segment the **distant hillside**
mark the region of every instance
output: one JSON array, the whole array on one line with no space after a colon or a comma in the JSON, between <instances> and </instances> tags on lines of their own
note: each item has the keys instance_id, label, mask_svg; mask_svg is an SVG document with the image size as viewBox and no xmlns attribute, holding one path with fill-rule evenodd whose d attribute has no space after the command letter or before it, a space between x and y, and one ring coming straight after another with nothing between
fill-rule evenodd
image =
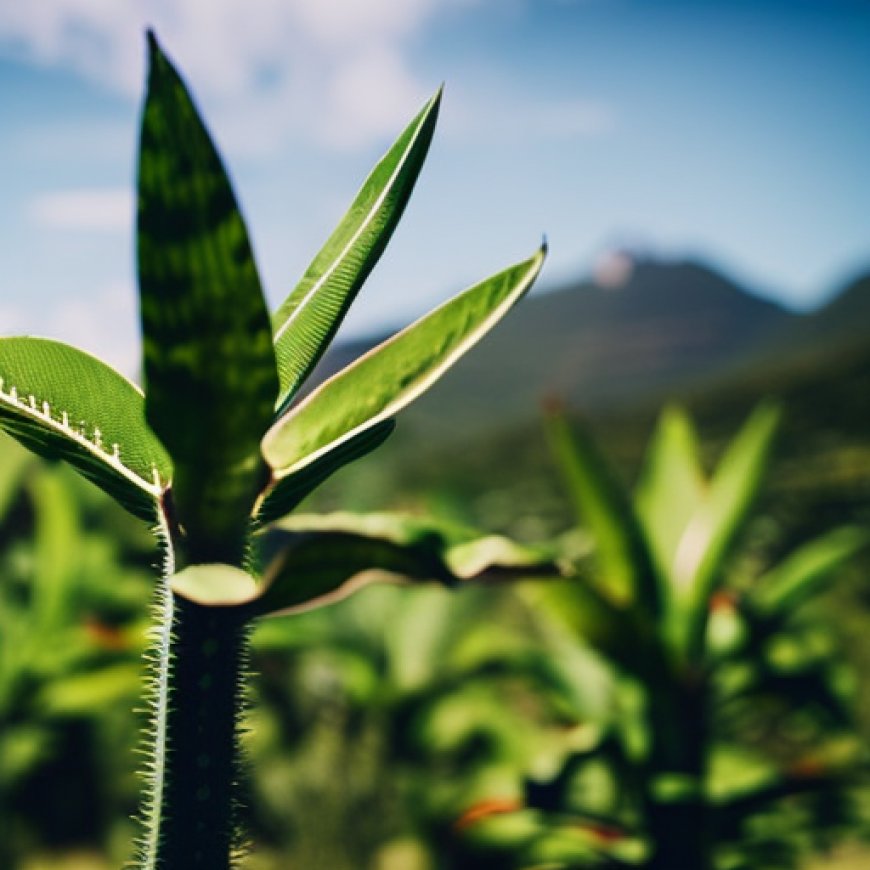
<instances>
[{"instance_id":1,"label":"distant hillside","mask_svg":"<svg viewBox=\"0 0 870 870\"><path fill-rule=\"evenodd\" d=\"M614 407L683 390L724 372L754 351L772 332L783 332L795 315L750 293L708 267L695 262L663 262L634 258L618 283L589 280L554 291L532 295L412 410L406 425L432 432L434 437L456 430L457 420L465 432L534 414L543 396L555 394L586 410Z\"/></svg>"},{"instance_id":2,"label":"distant hillside","mask_svg":"<svg viewBox=\"0 0 870 870\"><path fill-rule=\"evenodd\" d=\"M467 521L535 539L565 527L570 514L546 451L539 421L539 397L551 392L565 396L570 412L594 427L618 467L631 478L664 399L676 399L691 408L702 426L705 456L716 455L758 401L771 396L784 402L785 418L770 486L777 518L795 539L846 520L867 523L870 472L870 279L856 279L819 312L794 315L751 295L708 268L695 263L663 263L648 261L633 262L631 274L616 286L602 279L532 296L428 395L404 413L392 442L352 472L344 473L322 493L321 510L348 503L361 508L439 498L440 509L459 510ZM368 347L365 343L345 349L341 363Z\"/></svg>"},{"instance_id":3,"label":"distant hillside","mask_svg":"<svg viewBox=\"0 0 870 870\"><path fill-rule=\"evenodd\" d=\"M825 307L812 314L797 315L759 297L710 267L695 261L667 261L618 253L612 268L601 270L596 277L547 292L535 292L419 402L402 415L402 429L430 447L535 417L542 398L557 394L571 406L592 414L627 409L639 404L652 407L669 398L694 395L725 382L755 377L758 372L790 368L793 363L814 364L811 359L870 338L870 274L854 280ZM324 360L315 376L321 380L373 346L375 339L338 345Z\"/></svg>"},{"instance_id":4,"label":"distant hillside","mask_svg":"<svg viewBox=\"0 0 870 870\"><path fill-rule=\"evenodd\" d=\"M804 353L825 352L833 348L841 349L850 345L870 342L870 272L865 272L848 282L831 300L828 304L812 314L792 319L775 343L777 347L788 347Z\"/></svg>"}]
</instances>

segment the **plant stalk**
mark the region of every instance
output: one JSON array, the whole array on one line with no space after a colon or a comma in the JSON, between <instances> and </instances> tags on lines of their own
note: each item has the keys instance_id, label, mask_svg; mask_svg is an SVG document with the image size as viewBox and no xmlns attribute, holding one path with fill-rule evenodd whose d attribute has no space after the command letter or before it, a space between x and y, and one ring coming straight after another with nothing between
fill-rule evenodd
<instances>
[{"instance_id":1,"label":"plant stalk","mask_svg":"<svg viewBox=\"0 0 870 870\"><path fill-rule=\"evenodd\" d=\"M163 690L156 708L152 787L153 810L147 835L145 870L228 870L239 846L236 814L240 776L239 722L243 705L242 678L246 639L246 617L242 608L198 605L166 590L171 608L171 626L168 654L158 666L167 670L158 677L158 690Z\"/></svg>"},{"instance_id":2,"label":"plant stalk","mask_svg":"<svg viewBox=\"0 0 870 870\"><path fill-rule=\"evenodd\" d=\"M674 675L674 682L666 688L661 685L650 693L650 722L654 736L645 794L647 834L654 850L645 866L647 870L709 870L712 861L708 811L703 789L708 760L707 755L708 728L706 691L703 679Z\"/></svg>"}]
</instances>

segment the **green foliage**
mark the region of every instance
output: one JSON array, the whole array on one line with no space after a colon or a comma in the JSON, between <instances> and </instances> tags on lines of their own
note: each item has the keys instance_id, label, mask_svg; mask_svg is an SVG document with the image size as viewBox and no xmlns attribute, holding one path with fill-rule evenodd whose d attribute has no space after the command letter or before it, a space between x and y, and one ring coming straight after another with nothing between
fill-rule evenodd
<instances>
[{"instance_id":1,"label":"green foliage","mask_svg":"<svg viewBox=\"0 0 870 870\"><path fill-rule=\"evenodd\" d=\"M0 338L0 425L31 450L49 458L62 458L138 516L153 521L155 514L155 500L171 478L171 465L165 449L145 424L142 392L121 375L88 354L51 340L25 337Z\"/></svg>"},{"instance_id":2,"label":"green foliage","mask_svg":"<svg viewBox=\"0 0 870 870\"><path fill-rule=\"evenodd\" d=\"M243 539L248 515L264 475L258 444L273 418L278 382L269 317L245 227L221 161L180 78L150 35L148 87L141 128L138 182L138 266L146 390L146 420L173 460L172 497L178 524L185 527L191 561L238 561L233 549ZM228 541L227 553L211 553L220 540Z\"/></svg>"},{"instance_id":3,"label":"green foliage","mask_svg":"<svg viewBox=\"0 0 870 870\"><path fill-rule=\"evenodd\" d=\"M277 524L269 535L270 546L279 550L264 579L265 590L254 606L262 613L293 610L339 599L361 585L385 577L396 580L436 580L447 586L473 581L492 581L504 579L554 576L558 573L553 550L519 545L501 536L481 536L472 530L436 519L397 514L340 514L290 516Z\"/></svg>"},{"instance_id":4,"label":"green foliage","mask_svg":"<svg viewBox=\"0 0 870 870\"><path fill-rule=\"evenodd\" d=\"M181 78L149 33L149 72L140 136L137 240L145 393L97 360L53 341L0 338L0 426L36 452L64 459L138 516L155 521L165 549L164 577L158 591L151 703L151 748L139 865L148 870L229 867L239 842L235 816L240 688L247 623L256 616L327 600L368 568L386 568L411 578L454 582L464 575L552 569L550 557L465 534L461 539L394 519L390 530L368 530L364 524L289 532L286 553L263 553L251 530L289 509L335 470L379 445L392 430L392 417L427 389L498 322L530 288L543 263L545 250L481 282L379 346L295 405L295 393L322 354L399 220L431 141L441 93L430 100L370 175L348 213L276 315L269 318L243 219L218 153ZM61 542L71 532L54 513L34 617L42 628L65 609Z\"/></svg>"},{"instance_id":5,"label":"green foliage","mask_svg":"<svg viewBox=\"0 0 870 870\"><path fill-rule=\"evenodd\" d=\"M467 845L455 827L471 803L488 798L496 789L501 801L515 804L522 797L522 771L537 764L550 765L586 735L564 729L562 683L558 692L536 619L510 587L487 588L474 584L452 590L377 584L327 609L313 609L291 620L262 620L252 640L253 661L258 662L257 704L254 753L273 774L272 780L257 782L262 815L285 820L271 823L266 837L301 864L305 837L291 837L293 822L315 831L335 865L352 868L368 864L379 845L404 837L423 844L440 866L458 867ZM355 814L364 811L373 840L363 845ZM321 756L315 771L310 759Z\"/></svg>"},{"instance_id":6,"label":"green foliage","mask_svg":"<svg viewBox=\"0 0 870 870\"><path fill-rule=\"evenodd\" d=\"M838 529L805 544L752 580L735 571L737 548L763 478L778 417L775 407L763 405L752 415L709 477L702 471L694 428L682 412L671 407L662 414L633 497L627 494L587 434L573 437L563 416L553 408L547 420L548 435L582 525L591 533L594 549L577 564L575 577L537 591L537 599L583 639L608 664L610 709L599 714L600 740L592 752L570 754L556 778L528 781L526 810L560 814L580 825L596 820L610 831L599 851L607 866L639 865L654 870L673 868L795 867L806 851L826 845L830 831L844 828L860 815L856 794L865 758L849 708L849 687L831 630L802 608L869 542L866 532L854 527ZM563 829L559 814L518 839L527 850ZM610 785L612 798L602 801L582 785L594 774ZM647 844L633 856L619 851L636 834ZM578 855L556 866L592 866Z\"/></svg>"},{"instance_id":7,"label":"green foliage","mask_svg":"<svg viewBox=\"0 0 870 870\"><path fill-rule=\"evenodd\" d=\"M407 204L424 161L434 132L441 96L440 89L409 125L367 178L345 216L311 264L300 282L274 315L275 348L281 382L279 410L284 411L298 389L311 372L335 333L351 303L385 248Z\"/></svg>"},{"instance_id":8,"label":"green foliage","mask_svg":"<svg viewBox=\"0 0 870 870\"><path fill-rule=\"evenodd\" d=\"M5 508L0 519L0 692L0 811L5 831L0 846L0 865L17 868L30 841L107 849L105 823L119 805L131 811L136 801L130 758L114 753L114 733L128 733L135 727L131 708L140 688L139 659L145 643L143 614L150 594L146 575L128 561L139 545L124 534L110 542L85 506L88 494L78 480L37 463L4 437L0 449L6 479L16 478L16 485L3 492ZM75 781L75 788L45 786L65 779Z\"/></svg>"},{"instance_id":9,"label":"green foliage","mask_svg":"<svg viewBox=\"0 0 870 870\"><path fill-rule=\"evenodd\" d=\"M263 438L263 452L278 480L289 476L322 454L331 452L355 436L390 418L424 392L461 356L486 334L530 288L542 265L543 250L527 261L505 270L462 293L382 344L327 381L276 423Z\"/></svg>"}]
</instances>

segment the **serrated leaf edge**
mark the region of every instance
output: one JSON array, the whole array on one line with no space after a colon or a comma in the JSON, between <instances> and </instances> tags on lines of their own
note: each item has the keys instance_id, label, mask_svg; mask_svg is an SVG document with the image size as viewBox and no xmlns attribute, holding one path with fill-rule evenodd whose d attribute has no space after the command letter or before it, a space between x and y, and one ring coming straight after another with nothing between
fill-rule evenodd
<instances>
[{"instance_id":1,"label":"serrated leaf edge","mask_svg":"<svg viewBox=\"0 0 870 870\"><path fill-rule=\"evenodd\" d=\"M0 401L24 414L38 424L73 442L110 467L134 485L152 495L155 499L159 499L164 490L156 464L152 464L153 482L149 482L124 464L121 459L120 443L113 442L110 451L102 444L100 428L94 425L92 439L87 437L84 427L77 429L70 423L68 411L62 411L60 419L56 419L48 401L39 402L34 394L28 394L27 402L20 398L16 386L5 389L5 379L0 376ZM129 382L139 394L143 395L138 386Z\"/></svg>"}]
</instances>

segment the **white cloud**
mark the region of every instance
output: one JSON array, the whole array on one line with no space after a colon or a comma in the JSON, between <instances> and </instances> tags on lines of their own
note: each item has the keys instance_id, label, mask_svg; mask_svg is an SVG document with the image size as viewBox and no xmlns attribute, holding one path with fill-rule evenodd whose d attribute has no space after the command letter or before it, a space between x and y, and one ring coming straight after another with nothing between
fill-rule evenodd
<instances>
[{"instance_id":1,"label":"white cloud","mask_svg":"<svg viewBox=\"0 0 870 870\"><path fill-rule=\"evenodd\" d=\"M263 137L271 133L273 147L279 147L287 136L307 133L324 142L341 147L354 146L394 132L396 117L405 118L418 95L427 91L414 77L408 56L414 39L438 10L470 0L252 0L142 0L133 3L116 0L41 0L37 3L0 3L0 41L30 62L69 69L134 98L140 91L144 64L143 29L152 24L169 53L183 60L184 71L211 109L222 112L237 129L249 114L272 110L274 121L265 131L256 131L263 150Z\"/></svg>"},{"instance_id":2,"label":"white cloud","mask_svg":"<svg viewBox=\"0 0 870 870\"><path fill-rule=\"evenodd\" d=\"M133 220L133 202L132 191L125 189L79 189L39 194L30 204L28 210L31 220L43 227L54 229L110 232L130 232Z\"/></svg>"},{"instance_id":3,"label":"white cloud","mask_svg":"<svg viewBox=\"0 0 870 870\"><path fill-rule=\"evenodd\" d=\"M401 58L393 51L378 48L358 55L352 63L336 70L328 84L329 98L336 110L323 127L322 135L325 142L337 147L351 147L364 144L377 138L385 131L396 132L409 120L409 107L418 107L429 94L412 79L403 73Z\"/></svg>"},{"instance_id":4,"label":"white cloud","mask_svg":"<svg viewBox=\"0 0 870 870\"><path fill-rule=\"evenodd\" d=\"M234 152L263 157L281 152L290 141L304 139L339 150L367 146L396 133L438 82L419 80L412 60L433 20L487 0L234 0L41 0L35 3L0 3L0 46L33 63L69 69L133 99L140 95L144 73L144 28L153 25L170 56L178 58L224 145ZM491 99L475 101L453 113L459 130L470 137L482 132L549 139L599 135L609 129L613 121L606 108L591 102L541 99L520 95L507 81L501 94L511 94L510 101L493 108Z\"/></svg>"}]
</instances>

